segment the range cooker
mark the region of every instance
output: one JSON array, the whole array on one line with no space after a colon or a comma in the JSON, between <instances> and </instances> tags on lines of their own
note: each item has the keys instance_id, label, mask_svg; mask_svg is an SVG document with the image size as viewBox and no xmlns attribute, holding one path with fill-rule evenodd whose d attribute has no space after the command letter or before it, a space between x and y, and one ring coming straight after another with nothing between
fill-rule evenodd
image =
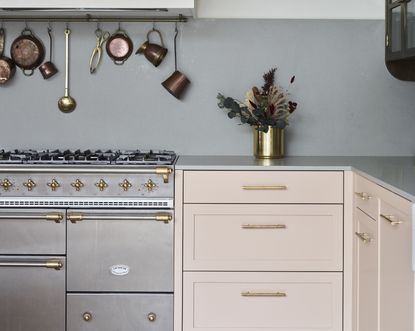
<instances>
[{"instance_id":1,"label":"range cooker","mask_svg":"<svg viewBox=\"0 0 415 331\"><path fill-rule=\"evenodd\" d=\"M174 168L176 153L168 151L150 151L52 150L42 151L24 150L0 151L0 331L49 331L109 330L131 331L141 330L168 331L173 329L173 216Z\"/></svg>"}]
</instances>

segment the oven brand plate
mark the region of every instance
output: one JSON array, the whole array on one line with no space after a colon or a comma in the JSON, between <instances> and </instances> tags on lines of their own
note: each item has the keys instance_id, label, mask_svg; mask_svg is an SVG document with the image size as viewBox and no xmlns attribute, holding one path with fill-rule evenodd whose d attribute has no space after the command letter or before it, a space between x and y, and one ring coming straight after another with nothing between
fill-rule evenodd
<instances>
[{"instance_id":1,"label":"oven brand plate","mask_svg":"<svg viewBox=\"0 0 415 331\"><path fill-rule=\"evenodd\" d=\"M130 267L126 265L118 264L120 265L114 265L110 267L111 274L115 275L116 276L124 276L128 274L130 270Z\"/></svg>"}]
</instances>

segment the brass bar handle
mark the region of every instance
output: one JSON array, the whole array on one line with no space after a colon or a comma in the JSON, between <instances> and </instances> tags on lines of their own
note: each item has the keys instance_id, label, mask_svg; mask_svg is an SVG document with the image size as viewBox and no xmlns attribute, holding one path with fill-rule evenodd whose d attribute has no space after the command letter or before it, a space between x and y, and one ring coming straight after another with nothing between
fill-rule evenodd
<instances>
[{"instance_id":1,"label":"brass bar handle","mask_svg":"<svg viewBox=\"0 0 415 331\"><path fill-rule=\"evenodd\" d=\"M7 220L29 220L27 219L36 220L42 220L53 221L57 223L61 223L61 222L64 218L64 217L63 213L51 213L46 215L42 214L0 214L0 219Z\"/></svg>"},{"instance_id":2,"label":"brass bar handle","mask_svg":"<svg viewBox=\"0 0 415 331\"><path fill-rule=\"evenodd\" d=\"M67 220L74 224L81 221L88 220L114 220L137 221L158 221L168 223L172 221L173 217L172 215L167 213L163 213L152 215L139 215L135 216L131 215L119 215L115 214L111 215L90 215L78 213L68 213Z\"/></svg>"},{"instance_id":3,"label":"brass bar handle","mask_svg":"<svg viewBox=\"0 0 415 331\"><path fill-rule=\"evenodd\" d=\"M288 227L284 224L244 224L240 226L243 229L285 229Z\"/></svg>"},{"instance_id":4,"label":"brass bar handle","mask_svg":"<svg viewBox=\"0 0 415 331\"><path fill-rule=\"evenodd\" d=\"M58 270L62 269L64 265L62 260L49 260L48 261L44 261L40 262L36 261L37 262L28 262L14 261L10 261L4 262L0 261L0 267L38 267L52 269Z\"/></svg>"},{"instance_id":5,"label":"brass bar handle","mask_svg":"<svg viewBox=\"0 0 415 331\"><path fill-rule=\"evenodd\" d=\"M380 214L381 217L387 221L392 225L395 226L393 225L398 225L403 223L403 222L399 220L396 216L392 215L388 215Z\"/></svg>"},{"instance_id":6,"label":"brass bar handle","mask_svg":"<svg viewBox=\"0 0 415 331\"><path fill-rule=\"evenodd\" d=\"M361 199L361 200L366 201L372 198L373 197L368 194L369 193L363 192L355 192L355 195Z\"/></svg>"},{"instance_id":7,"label":"brass bar handle","mask_svg":"<svg viewBox=\"0 0 415 331\"><path fill-rule=\"evenodd\" d=\"M281 190L287 190L287 186L283 185L275 185L271 186L242 186L242 189L245 190L253 191L262 190L268 190L272 191Z\"/></svg>"},{"instance_id":8,"label":"brass bar handle","mask_svg":"<svg viewBox=\"0 0 415 331\"><path fill-rule=\"evenodd\" d=\"M365 243L370 243L372 241L372 237L371 239L369 235L370 234L364 233L355 232L356 236L360 237L358 238L360 239Z\"/></svg>"},{"instance_id":9,"label":"brass bar handle","mask_svg":"<svg viewBox=\"0 0 415 331\"><path fill-rule=\"evenodd\" d=\"M248 291L244 291L246 292L241 292L241 296L246 297L287 297L287 294L284 292L266 292Z\"/></svg>"}]
</instances>

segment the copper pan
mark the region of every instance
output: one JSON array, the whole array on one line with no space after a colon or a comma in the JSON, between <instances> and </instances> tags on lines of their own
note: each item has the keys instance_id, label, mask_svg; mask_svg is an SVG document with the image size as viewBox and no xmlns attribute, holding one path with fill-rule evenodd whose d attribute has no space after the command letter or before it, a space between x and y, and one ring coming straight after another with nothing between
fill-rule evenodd
<instances>
[{"instance_id":1,"label":"copper pan","mask_svg":"<svg viewBox=\"0 0 415 331\"><path fill-rule=\"evenodd\" d=\"M116 65L122 65L129 58L132 53L133 49L133 43L132 41L124 30L119 29L111 36L109 38L106 43L106 49L107 53Z\"/></svg>"},{"instance_id":2,"label":"copper pan","mask_svg":"<svg viewBox=\"0 0 415 331\"><path fill-rule=\"evenodd\" d=\"M9 58L3 55L4 51L5 41L5 32L3 28L0 28L0 84L5 84L10 81L13 77L15 73L16 69L14 62Z\"/></svg>"}]
</instances>

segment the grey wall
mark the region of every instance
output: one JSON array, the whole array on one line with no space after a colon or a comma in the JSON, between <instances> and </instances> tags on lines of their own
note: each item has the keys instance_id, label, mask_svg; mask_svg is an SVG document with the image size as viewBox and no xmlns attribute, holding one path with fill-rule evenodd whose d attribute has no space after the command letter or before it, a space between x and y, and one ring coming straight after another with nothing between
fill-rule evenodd
<instances>
[{"instance_id":1,"label":"grey wall","mask_svg":"<svg viewBox=\"0 0 415 331\"><path fill-rule=\"evenodd\" d=\"M415 83L401 82L389 75L384 66L383 55L384 26L382 21L298 21L219 20L190 22L183 27L179 43L179 67L193 82L185 101L177 101L159 85L173 70L172 42L173 24L159 24L171 52L159 68L152 67L144 58L135 55L122 66L115 66L106 56L96 75L90 76L88 69L89 56L94 45L94 24L72 24L71 94L77 99L78 107L73 114L61 114L55 105L63 92L64 50L63 25L55 25L56 54L55 61L61 70L60 74L49 81L43 81L39 73L28 79L19 72L11 84L0 88L0 148L168 148L183 154L251 154L251 132L249 127L239 126L216 107L216 95L218 91L243 100L246 91L254 85L261 85L263 72L275 65L279 67L278 80L283 86L294 73L298 77L290 93L299 103L299 107L292 117L287 133L288 155L413 155L415 151L415 102ZM124 24L138 48L151 24ZM7 23L8 46L24 25ZM46 25L32 24L38 34L46 41ZM117 24L104 24L104 28L114 32Z\"/></svg>"}]
</instances>

